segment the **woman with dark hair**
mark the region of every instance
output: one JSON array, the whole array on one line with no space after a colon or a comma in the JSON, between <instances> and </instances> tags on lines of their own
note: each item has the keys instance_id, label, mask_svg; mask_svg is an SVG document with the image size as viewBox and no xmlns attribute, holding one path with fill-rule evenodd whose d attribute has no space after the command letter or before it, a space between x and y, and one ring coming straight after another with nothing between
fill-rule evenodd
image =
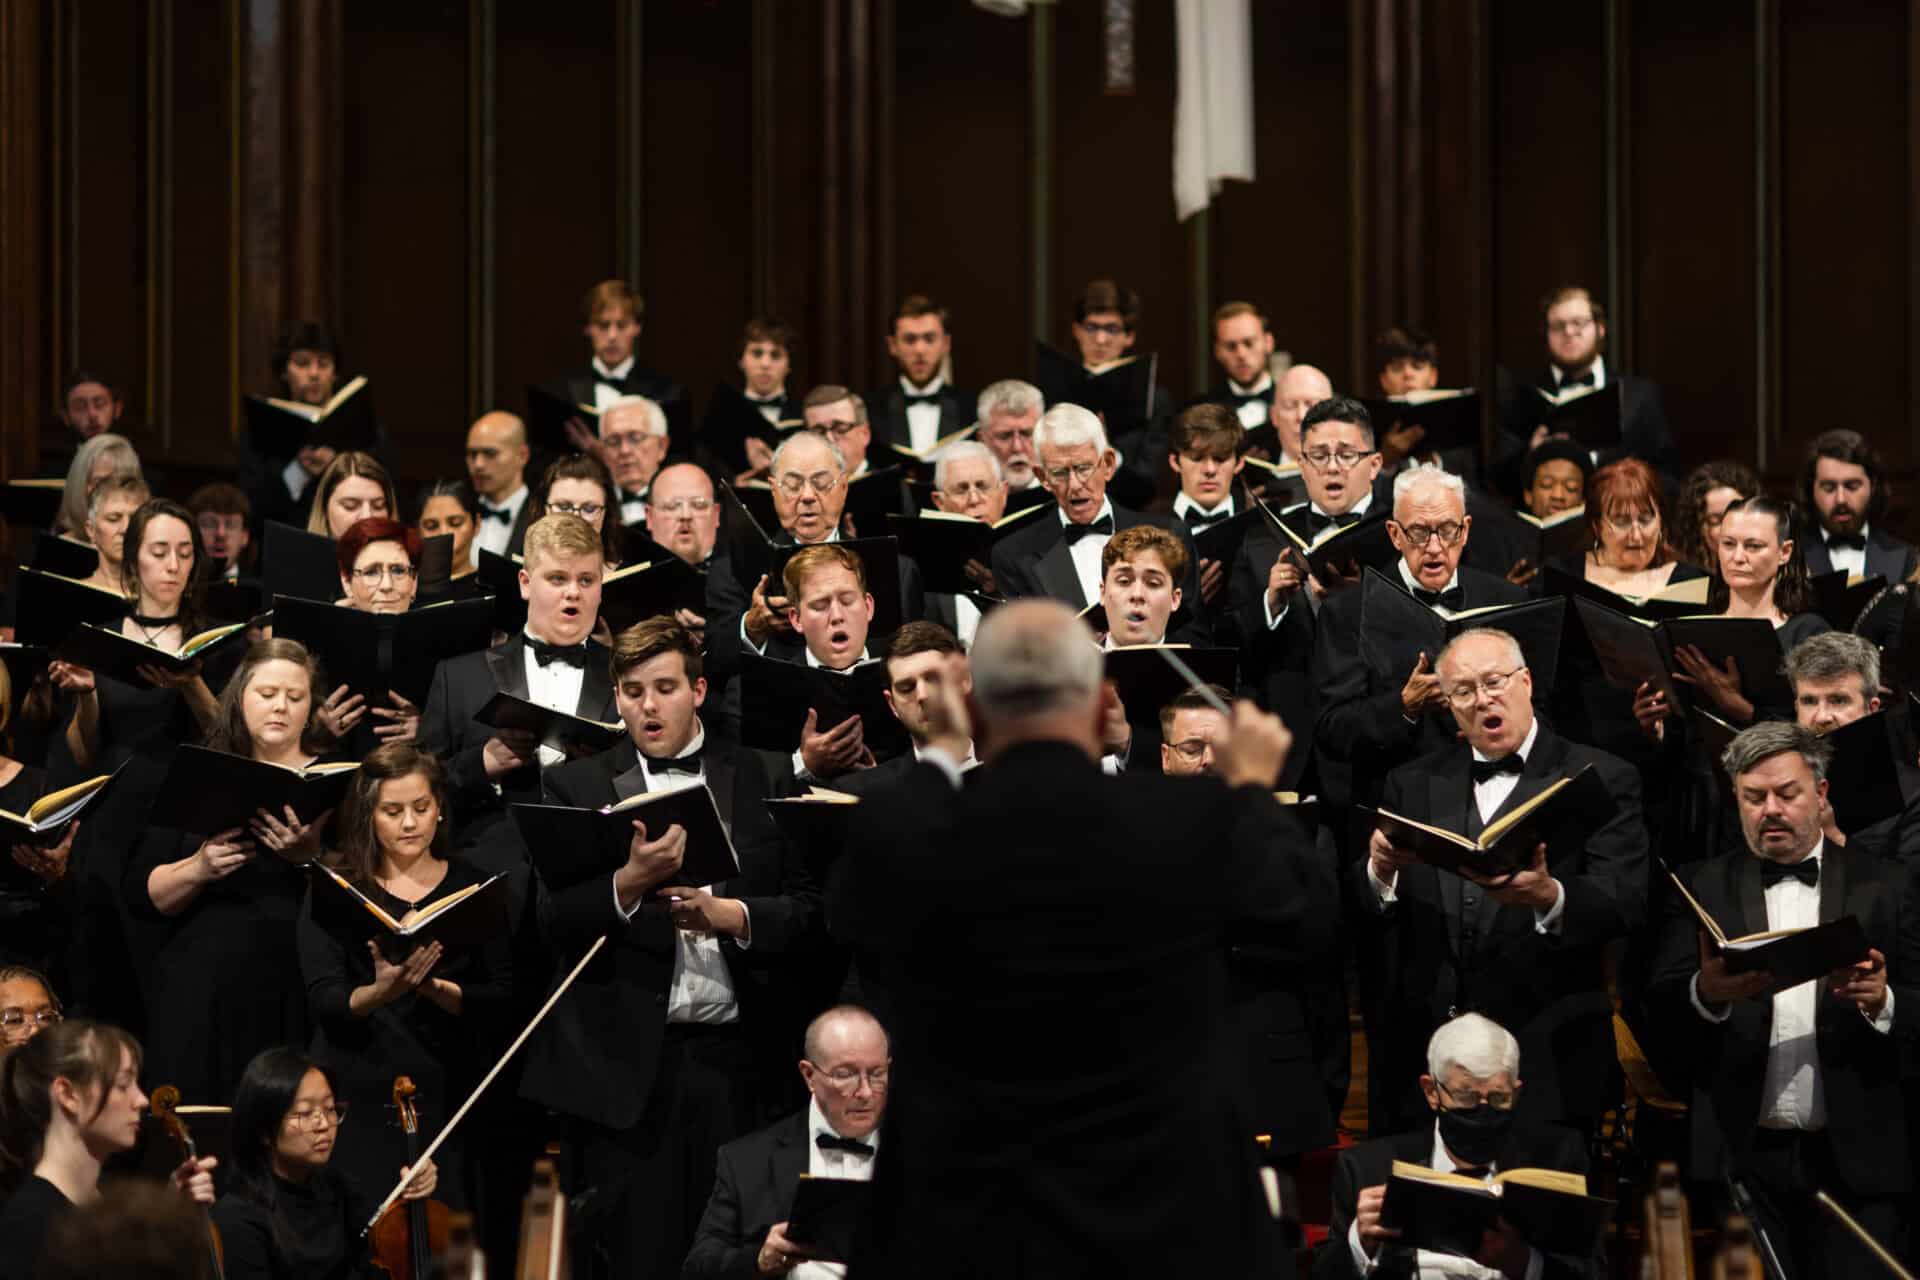
<instances>
[{"instance_id":1,"label":"woman with dark hair","mask_svg":"<svg viewBox=\"0 0 1920 1280\"><path fill-rule=\"evenodd\" d=\"M371 517L394 517L398 510L394 486L386 468L369 453L350 451L336 456L321 474L316 484L306 526L308 531L336 539L359 520Z\"/></svg>"},{"instance_id":2,"label":"woman with dark hair","mask_svg":"<svg viewBox=\"0 0 1920 1280\"><path fill-rule=\"evenodd\" d=\"M48 670L55 685L75 696L64 739L76 765L91 772L112 772L131 754L170 756L175 745L198 738L217 717L220 672L204 672L198 662L179 675L152 664L137 668L145 687L137 687L70 663L54 660ZM200 603L208 568L195 519L182 504L155 497L135 511L126 528L121 584L134 609L119 623L121 635L176 652L208 625Z\"/></svg>"},{"instance_id":3,"label":"woman with dark hair","mask_svg":"<svg viewBox=\"0 0 1920 1280\"><path fill-rule=\"evenodd\" d=\"M1682 557L1711 571L1716 565L1719 525L1725 511L1733 502L1760 495L1761 487L1758 475L1745 464L1731 460L1714 460L1696 467L1685 479L1676 509L1674 541Z\"/></svg>"},{"instance_id":4,"label":"woman with dark hair","mask_svg":"<svg viewBox=\"0 0 1920 1280\"><path fill-rule=\"evenodd\" d=\"M0 1280L26 1280L34 1275L48 1230L76 1207L99 1199L101 1170L109 1158L135 1147L149 1100L138 1083L143 1057L137 1040L117 1027L85 1020L57 1022L0 1060L0 1189L7 1197L0 1211ZM173 1174L173 1186L202 1204L213 1203L212 1157L182 1163Z\"/></svg>"},{"instance_id":5,"label":"woman with dark hair","mask_svg":"<svg viewBox=\"0 0 1920 1280\"><path fill-rule=\"evenodd\" d=\"M293 1048L273 1048L250 1060L233 1095L231 1179L212 1212L224 1246L227 1280L339 1280L364 1273L368 1251L360 1233L392 1182L359 1184L331 1165L348 1119L364 1115L337 1096L328 1072ZM402 1199L422 1199L432 1194L438 1178L435 1163L427 1159L408 1185ZM362 1122L377 1123L378 1108ZM406 1174L405 1168L393 1168L393 1179Z\"/></svg>"},{"instance_id":6,"label":"woman with dark hair","mask_svg":"<svg viewBox=\"0 0 1920 1280\"><path fill-rule=\"evenodd\" d=\"M416 1082L423 1133L434 1134L478 1079L509 1002L512 965L506 929L488 946L447 949L438 942L406 946L363 909L341 910L337 889L316 884L308 893L299 922L299 957L315 1028L312 1051L353 1105L379 1115L397 1075L406 1074ZM344 808L338 851L327 864L395 919L487 882L488 876L463 858L449 857L443 772L436 758L406 742L379 747L364 759ZM399 1131L383 1125L356 1145L349 1174L368 1167L377 1176L405 1157ZM442 1148L447 1169L461 1168L455 1151Z\"/></svg>"},{"instance_id":7,"label":"woman with dark hair","mask_svg":"<svg viewBox=\"0 0 1920 1280\"><path fill-rule=\"evenodd\" d=\"M459 599L473 598L483 594L475 577L476 567L472 550L480 519L480 503L470 485L462 480L438 479L429 484L419 496L415 524L422 539L443 535L452 537L452 565L449 584L441 598Z\"/></svg>"},{"instance_id":8,"label":"woman with dark hair","mask_svg":"<svg viewBox=\"0 0 1920 1280\"><path fill-rule=\"evenodd\" d=\"M122 881L122 898L135 918L148 922L156 950L147 974L151 1053L157 1070L195 1101L228 1096L247 1061L261 1044L304 1042L309 1027L294 935L308 864L321 853L325 813L305 824L289 809L277 815L262 809L246 827L210 832L151 827L143 834ZM294 770L318 763L326 737L313 714L318 667L303 644L279 638L256 641L223 693L208 748Z\"/></svg>"},{"instance_id":9,"label":"woman with dark hair","mask_svg":"<svg viewBox=\"0 0 1920 1280\"><path fill-rule=\"evenodd\" d=\"M613 507L617 491L611 473L601 460L589 454L576 453L560 459L550 465L531 496L532 508L528 525L549 513L574 514L601 534L605 570L610 572L621 564L621 523Z\"/></svg>"},{"instance_id":10,"label":"woman with dark hair","mask_svg":"<svg viewBox=\"0 0 1920 1280\"><path fill-rule=\"evenodd\" d=\"M72 915L71 882L68 878L70 854L82 820L75 819L57 842L49 844L13 843L9 851L12 863L28 874L24 884L18 876L0 876L0 965L25 963L48 969L54 967L69 939ZM11 672L0 662L0 809L22 814L47 791L47 771L13 756L9 732L13 703Z\"/></svg>"}]
</instances>

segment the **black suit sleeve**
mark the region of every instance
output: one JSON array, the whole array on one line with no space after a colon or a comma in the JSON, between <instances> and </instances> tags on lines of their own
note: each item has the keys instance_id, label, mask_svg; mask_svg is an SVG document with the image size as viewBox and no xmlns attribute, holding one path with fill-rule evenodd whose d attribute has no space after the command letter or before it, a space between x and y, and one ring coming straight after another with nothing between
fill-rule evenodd
<instances>
[{"instance_id":1,"label":"black suit sleeve","mask_svg":"<svg viewBox=\"0 0 1920 1280\"><path fill-rule=\"evenodd\" d=\"M767 753L743 751L736 755L734 782L736 792L733 840L744 862L765 862L778 867L778 883L764 887L765 891L738 895L750 916L751 954L800 951L817 945L823 938L822 902L818 886L806 867L802 850L778 832L762 802L773 793L774 780L768 777ZM790 777L790 759L785 764Z\"/></svg>"},{"instance_id":2,"label":"black suit sleeve","mask_svg":"<svg viewBox=\"0 0 1920 1280\"><path fill-rule=\"evenodd\" d=\"M1563 946L1595 948L1638 929L1645 915L1648 839L1642 811L1639 777L1631 768L1615 761L1600 761L1596 766L1612 801L1612 817L1588 838L1578 873L1560 878L1566 898L1558 935Z\"/></svg>"},{"instance_id":3,"label":"black suit sleeve","mask_svg":"<svg viewBox=\"0 0 1920 1280\"><path fill-rule=\"evenodd\" d=\"M489 805L495 800L492 781L487 777L483 762L485 740L463 745L463 740L471 735L450 678L450 668L457 659L440 662L436 669L420 722L418 743L421 747L441 760L446 772L447 784L456 812Z\"/></svg>"},{"instance_id":4,"label":"black suit sleeve","mask_svg":"<svg viewBox=\"0 0 1920 1280\"><path fill-rule=\"evenodd\" d=\"M729 556L724 551L713 556L706 579L707 662L710 676L716 679L727 678L739 670L746 647L741 630L744 617L751 604L751 584L741 584Z\"/></svg>"},{"instance_id":5,"label":"black suit sleeve","mask_svg":"<svg viewBox=\"0 0 1920 1280\"><path fill-rule=\"evenodd\" d=\"M1037 581L1028 570L1026 559L1015 552L1022 539L1011 538L1002 542L993 549L990 565L999 593L1007 599L1035 596L1042 594Z\"/></svg>"},{"instance_id":6,"label":"black suit sleeve","mask_svg":"<svg viewBox=\"0 0 1920 1280\"><path fill-rule=\"evenodd\" d=\"M1358 588L1348 587L1329 599L1317 619L1311 682L1320 700L1314 743L1335 758L1358 766L1390 763L1417 745L1420 726L1404 718L1399 681L1377 690L1360 648Z\"/></svg>"},{"instance_id":7,"label":"black suit sleeve","mask_svg":"<svg viewBox=\"0 0 1920 1280\"><path fill-rule=\"evenodd\" d=\"M1232 937L1257 944L1264 955L1290 973L1324 967L1328 954L1337 951L1338 888L1333 865L1320 857L1314 834L1265 791L1245 786L1234 791L1232 801L1242 809L1235 824L1233 873L1228 899L1237 905Z\"/></svg>"},{"instance_id":8,"label":"black suit sleeve","mask_svg":"<svg viewBox=\"0 0 1920 1280\"><path fill-rule=\"evenodd\" d=\"M1350 1152L1341 1152L1336 1159L1332 1184L1328 1238L1317 1252L1312 1269L1313 1280L1358 1280L1359 1274L1352 1257L1348 1236L1356 1214L1361 1181L1357 1163Z\"/></svg>"},{"instance_id":9,"label":"black suit sleeve","mask_svg":"<svg viewBox=\"0 0 1920 1280\"><path fill-rule=\"evenodd\" d=\"M718 1153L715 1182L681 1272L682 1280L755 1280L758 1250L763 1240L748 1241L743 1235L744 1225L740 1178L736 1166L734 1148L722 1145Z\"/></svg>"}]
</instances>

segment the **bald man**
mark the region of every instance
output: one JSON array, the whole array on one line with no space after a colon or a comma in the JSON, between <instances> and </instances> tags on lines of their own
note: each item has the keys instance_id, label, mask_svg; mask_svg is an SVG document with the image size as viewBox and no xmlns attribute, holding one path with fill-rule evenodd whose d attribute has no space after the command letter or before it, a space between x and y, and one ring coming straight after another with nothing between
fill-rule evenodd
<instances>
[{"instance_id":1,"label":"bald man","mask_svg":"<svg viewBox=\"0 0 1920 1280\"><path fill-rule=\"evenodd\" d=\"M1306 414L1314 405L1332 397L1334 389L1326 374L1313 365L1295 364L1279 380L1273 396L1270 420L1278 436L1283 455L1276 461L1298 465L1301 457L1301 424Z\"/></svg>"},{"instance_id":2,"label":"bald man","mask_svg":"<svg viewBox=\"0 0 1920 1280\"><path fill-rule=\"evenodd\" d=\"M506 557L520 552L527 524L529 491L523 474L530 458L525 425L517 415L498 410L479 417L468 430L465 451L466 466L473 487L480 500L479 530L476 536L476 547Z\"/></svg>"}]
</instances>

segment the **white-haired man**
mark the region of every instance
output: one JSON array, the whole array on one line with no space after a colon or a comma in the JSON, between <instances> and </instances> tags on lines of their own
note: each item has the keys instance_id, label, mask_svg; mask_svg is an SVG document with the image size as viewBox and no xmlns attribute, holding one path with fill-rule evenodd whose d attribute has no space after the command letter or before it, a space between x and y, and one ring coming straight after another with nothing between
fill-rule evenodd
<instances>
[{"instance_id":1,"label":"white-haired man","mask_svg":"<svg viewBox=\"0 0 1920 1280\"><path fill-rule=\"evenodd\" d=\"M991 447L977 440L964 440L944 449L935 463L933 505L941 511L968 516L990 524L1004 516L1010 491L1001 463ZM926 596L928 617L954 633L964 645L970 645L982 615L977 603L966 596L934 591ZM966 564L966 572L984 595L993 596L998 593L990 567L975 560Z\"/></svg>"},{"instance_id":2,"label":"white-haired man","mask_svg":"<svg viewBox=\"0 0 1920 1280\"><path fill-rule=\"evenodd\" d=\"M961 707L958 680L943 682L934 743L962 722L986 755L961 788L957 765L936 745L890 789L865 797L852 827L830 919L852 948L864 993L891 1030L897 1067L888 1120L892 1132L913 1134L909 1157L883 1144L875 1182L878 1205L870 1251L854 1258L854 1274L956 1277L1004 1272L1015 1257L1024 1275L1272 1275L1273 1223L1258 1194L1249 1135L1254 1124L1228 982L1229 947L1247 936L1293 946L1314 913L1335 909L1313 886L1311 843L1269 794L1289 742L1282 724L1247 704L1238 706L1214 778L1108 777L1100 770L1102 724L1113 697L1089 629L1058 601L1011 601L983 620L970 660L972 695ZM1207 849L1205 907L1168 907L1168 849ZM1155 1170L1154 1177L1113 1177L1114 1169Z\"/></svg>"},{"instance_id":3,"label":"white-haired man","mask_svg":"<svg viewBox=\"0 0 1920 1280\"><path fill-rule=\"evenodd\" d=\"M1186 546L1190 560L1181 586L1186 605L1176 614L1168 639L1175 642L1205 643L1209 634L1204 613L1191 604L1200 599L1197 552L1182 520L1133 511L1116 505L1106 492L1119 461L1097 416L1077 405L1061 404L1042 414L1035 436L1036 455L1043 479L1059 503L1054 517L1036 517L1033 525L1007 538L994 551L991 568L1002 594L1009 598L1047 596L1080 609L1100 599L1103 549L1117 531L1139 524L1152 524L1173 532Z\"/></svg>"},{"instance_id":4,"label":"white-haired man","mask_svg":"<svg viewBox=\"0 0 1920 1280\"><path fill-rule=\"evenodd\" d=\"M1500 1024L1477 1013L1464 1013L1435 1029L1427 1042L1419 1088L1432 1118L1393 1136L1374 1139L1341 1153L1335 1168L1329 1238L1314 1262L1315 1280L1352 1280L1384 1269L1400 1275L1408 1271L1474 1280L1599 1277L1603 1259L1545 1254L1532 1246L1503 1218L1484 1234L1471 1253L1436 1253L1400 1244L1400 1231L1381 1226L1381 1214L1394 1162L1417 1164L1442 1172L1484 1177L1514 1168L1543 1168L1584 1175L1589 1165L1581 1135L1559 1126L1515 1124L1517 1102L1523 1092L1519 1041Z\"/></svg>"},{"instance_id":5,"label":"white-haired man","mask_svg":"<svg viewBox=\"0 0 1920 1280\"><path fill-rule=\"evenodd\" d=\"M669 448L669 423L662 406L641 396L628 396L615 400L601 411L598 420L598 437L603 458L618 488L614 503L621 525L636 525L646 521L649 491Z\"/></svg>"},{"instance_id":6,"label":"white-haired man","mask_svg":"<svg viewBox=\"0 0 1920 1280\"><path fill-rule=\"evenodd\" d=\"M1045 410L1044 398L1039 388L1023 381L1010 379L992 383L981 392L976 402L977 439L991 450L999 461L1011 490L1044 489L1035 456L1034 437L1039 419Z\"/></svg>"},{"instance_id":7,"label":"white-haired man","mask_svg":"<svg viewBox=\"0 0 1920 1280\"><path fill-rule=\"evenodd\" d=\"M1390 772L1379 805L1399 815L1470 836L1556 782L1590 765L1608 794L1603 817L1536 847L1529 868L1498 880L1439 871L1373 831L1366 856L1351 868L1347 896L1360 955L1393 956L1391 967L1364 976L1362 1004L1369 1036L1369 1105L1371 1122L1398 1129L1422 1111L1408 1087L1426 1035L1455 1009L1481 1010L1515 1031L1526 1045L1535 1079L1528 1110L1540 1118L1582 1126L1592 1124L1614 1096L1611 1009L1605 997L1604 949L1637 928L1644 916L1647 843L1637 773L1617 758L1563 739L1534 717L1532 676L1516 641L1504 631L1477 628L1463 633L1439 653L1434 676L1458 738Z\"/></svg>"}]
</instances>

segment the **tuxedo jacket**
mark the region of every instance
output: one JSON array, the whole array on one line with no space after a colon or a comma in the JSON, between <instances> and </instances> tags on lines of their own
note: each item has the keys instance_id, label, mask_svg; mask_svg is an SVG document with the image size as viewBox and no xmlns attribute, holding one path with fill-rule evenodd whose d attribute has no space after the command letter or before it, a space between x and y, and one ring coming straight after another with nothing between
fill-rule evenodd
<instances>
[{"instance_id":1,"label":"tuxedo jacket","mask_svg":"<svg viewBox=\"0 0 1920 1280\"><path fill-rule=\"evenodd\" d=\"M1670 486L1678 483L1678 454L1659 385L1649 379L1618 370L1609 358L1606 376L1610 383L1619 383L1621 396L1621 438L1618 446L1600 451L1601 464L1627 456L1639 458L1660 473ZM1544 403L1535 388L1552 388L1557 384L1551 372L1541 368L1525 379L1515 379L1503 374L1505 385L1500 412L1502 427L1497 468L1505 492L1518 493L1521 486L1519 473L1533 430L1541 423Z\"/></svg>"},{"instance_id":2,"label":"tuxedo jacket","mask_svg":"<svg viewBox=\"0 0 1920 1280\"><path fill-rule=\"evenodd\" d=\"M665 374L640 366L636 361L618 385L621 394L647 397L659 404L667 418L673 448L683 452L688 450L693 438L691 404L685 387ZM593 405L596 401L594 387L601 381L590 363L572 369L547 383L547 389L556 395L566 397L569 404Z\"/></svg>"},{"instance_id":3,"label":"tuxedo jacket","mask_svg":"<svg viewBox=\"0 0 1920 1280\"><path fill-rule=\"evenodd\" d=\"M1320 700L1314 738L1316 763L1324 798L1337 807L1373 803L1390 769L1457 740L1458 726L1448 710L1427 710L1415 724L1404 719L1400 695L1410 671L1389 672L1372 669L1363 654L1360 630L1361 590L1356 586L1334 592L1324 602L1316 618L1311 680ZM1523 602L1527 592L1499 578L1463 566L1458 572L1464 610Z\"/></svg>"},{"instance_id":4,"label":"tuxedo jacket","mask_svg":"<svg viewBox=\"0 0 1920 1280\"><path fill-rule=\"evenodd\" d=\"M1883 575L1889 586L1904 581L1914 570L1920 556L1913 545L1894 537L1878 527L1870 527L1865 548L1864 576ZM1832 572L1834 568L1821 530L1817 523L1811 523L1801 531L1801 545L1809 574L1815 576Z\"/></svg>"},{"instance_id":5,"label":"tuxedo jacket","mask_svg":"<svg viewBox=\"0 0 1920 1280\"><path fill-rule=\"evenodd\" d=\"M731 477L747 470L746 440L751 437L759 438L771 446L777 444L780 432L773 422L769 422L756 403L748 400L740 387L729 383L717 384L702 419L697 444L693 451L699 462L718 474ZM802 415L801 399L785 393L777 403L779 419L799 419Z\"/></svg>"},{"instance_id":6,"label":"tuxedo jacket","mask_svg":"<svg viewBox=\"0 0 1920 1280\"><path fill-rule=\"evenodd\" d=\"M706 583L707 651L710 677L729 678L739 670L746 648L741 635L741 623L750 606L754 582L742 582L723 543L710 559ZM919 570L911 557L900 556L897 561L903 623L921 618L925 613L925 595ZM796 545L793 535L783 530L772 539L779 547ZM784 587L772 581L767 588L770 595L784 594Z\"/></svg>"},{"instance_id":7,"label":"tuxedo jacket","mask_svg":"<svg viewBox=\"0 0 1920 1280\"><path fill-rule=\"evenodd\" d=\"M1565 902L1557 934L1541 934L1530 907L1501 905L1462 877L1421 864L1400 870L1392 904L1381 904L1371 886L1364 857L1347 866L1349 908L1363 971L1362 998L1369 1011L1370 1077L1385 1086L1380 1099L1394 1110L1389 1125L1412 1123L1426 1108L1416 1089L1429 1036L1456 1009L1479 1011L1513 1032L1520 1042L1528 1113L1543 1120L1596 1118L1606 1103L1615 1056L1602 952L1610 941L1637 930L1644 916L1648 846L1637 773L1613 756L1564 740L1542 724L1519 781L1495 818L1536 795L1556 780L1591 764L1609 793L1610 815L1579 845L1548 848L1548 870L1564 886ZM1484 827L1473 799L1470 749L1463 741L1392 770L1379 805L1405 817L1474 836Z\"/></svg>"},{"instance_id":8,"label":"tuxedo jacket","mask_svg":"<svg viewBox=\"0 0 1920 1280\"><path fill-rule=\"evenodd\" d=\"M883 461L891 454L891 445L912 446L912 437L908 422L905 394L896 376L870 393L866 399L872 436L871 455ZM946 384L936 394L940 413L936 438L943 438L974 423L977 404L977 394Z\"/></svg>"},{"instance_id":9,"label":"tuxedo jacket","mask_svg":"<svg viewBox=\"0 0 1920 1280\"><path fill-rule=\"evenodd\" d=\"M540 767L534 763L498 779L498 789L483 770L483 746L496 732L474 716L500 690L527 699L529 690L525 667L526 642L524 632L495 647L446 659L437 667L420 723L419 746L439 757L445 769L457 845L464 849L482 840L492 825L505 817L505 805L516 801L537 802L540 792ZM608 723L619 719L609 667L609 649L589 640L579 699L574 714Z\"/></svg>"},{"instance_id":10,"label":"tuxedo jacket","mask_svg":"<svg viewBox=\"0 0 1920 1280\"><path fill-rule=\"evenodd\" d=\"M804 1109L758 1131L719 1147L715 1181L682 1272L683 1280L744 1280L755 1275L756 1257L772 1226L789 1219L798 1178L809 1170L808 1114Z\"/></svg>"},{"instance_id":11,"label":"tuxedo jacket","mask_svg":"<svg viewBox=\"0 0 1920 1280\"><path fill-rule=\"evenodd\" d=\"M1893 1030L1881 1034L1849 1003L1822 994L1817 1002L1816 1035L1830 1146L1847 1191L1860 1195L1901 1195L1913 1187L1903 1070L1920 1028L1920 906L1905 865L1828 841L1821 856L1819 919L1825 923L1850 914L1858 917L1870 944L1886 957L1888 981L1895 1005ZM1677 894L1668 895L1649 1000L1670 1052L1691 1071L1698 1118L1705 1112L1714 1123L1695 1126L1694 1159L1699 1177L1719 1176L1718 1143L1737 1170L1746 1161L1764 1104L1763 1084L1771 1031L1772 1001L1768 998L1733 1002L1729 1019L1718 1024L1703 1018L1691 1003L1690 986L1699 968L1698 922ZM1689 890L1730 938L1768 929L1761 859L1743 851L1699 863L1688 876Z\"/></svg>"},{"instance_id":12,"label":"tuxedo jacket","mask_svg":"<svg viewBox=\"0 0 1920 1280\"><path fill-rule=\"evenodd\" d=\"M610 946L591 964L551 1014L531 1044L522 1091L525 1098L617 1131L638 1122L652 1086L665 1030L677 935L666 904L647 899L628 921L616 909L611 870L578 884L546 891L541 904L542 926L564 972L599 936L610 935ZM779 788L777 757L746 750L730 753L708 748L706 782L729 823L740 875L714 887L715 895L741 899L750 918L751 947L724 938L721 944L737 996L742 1027L764 1060L798 1046L808 1013L791 997L786 961L817 946L821 937L820 896L804 867L772 825L763 802ZM645 792L647 783L630 740L609 751L552 768L543 779L543 803L598 809ZM537 871L540 850L531 853Z\"/></svg>"},{"instance_id":13,"label":"tuxedo jacket","mask_svg":"<svg viewBox=\"0 0 1920 1280\"><path fill-rule=\"evenodd\" d=\"M1034 596L1051 597L1080 610L1095 602L1085 597L1064 536L1064 527L1058 515L1037 517L1029 526L1006 538L993 549L991 567L999 593L1006 599ZM1170 516L1148 514L1126 508L1115 499L1112 510L1115 534L1134 525L1151 524L1175 533L1188 551L1188 566L1181 583L1182 603L1169 619L1167 640L1171 643L1208 644L1212 634L1200 605L1198 553L1183 521Z\"/></svg>"},{"instance_id":14,"label":"tuxedo jacket","mask_svg":"<svg viewBox=\"0 0 1920 1280\"><path fill-rule=\"evenodd\" d=\"M1431 1162L1435 1133L1430 1112L1425 1123L1395 1135L1365 1142L1338 1153L1333 1179L1329 1236L1314 1257L1313 1280L1362 1280L1347 1242L1361 1190L1387 1183L1395 1161L1427 1166ZM1561 1126L1516 1124L1495 1159L1497 1169L1538 1168L1586 1175L1590 1166L1581 1134ZM1543 1276L1559 1280L1598 1280L1605 1273L1603 1257L1579 1258L1545 1254ZM1406 1277L1415 1273L1410 1249L1384 1246L1375 1272ZM1530 1082L1532 1073L1523 1053L1521 1074Z\"/></svg>"},{"instance_id":15,"label":"tuxedo jacket","mask_svg":"<svg viewBox=\"0 0 1920 1280\"><path fill-rule=\"evenodd\" d=\"M1206 778L1108 777L1074 745L1039 741L1014 747L973 771L959 790L927 763L863 802L849 838L834 926L853 947L864 991L891 1034L896 1070L876 1172L874 1240L852 1260L854 1275L1270 1275L1271 1220L1259 1198L1241 1027L1233 1015L1229 948L1258 937L1277 949L1295 946L1323 905L1310 890L1306 838L1267 793ZM1167 849L1190 849L1209 888L1202 903L1166 893ZM1006 1054L979 1055L986 1042L1019 1047Z\"/></svg>"},{"instance_id":16,"label":"tuxedo jacket","mask_svg":"<svg viewBox=\"0 0 1920 1280\"><path fill-rule=\"evenodd\" d=\"M1265 601L1268 577L1282 550L1281 538L1262 521L1251 527L1229 570L1223 610L1215 625L1215 641L1238 649L1243 691L1268 710L1281 717L1295 739L1279 784L1281 789L1298 790L1313 760L1315 723L1318 701L1310 675L1315 633L1315 612L1307 589L1296 590L1276 628L1266 626Z\"/></svg>"}]
</instances>

